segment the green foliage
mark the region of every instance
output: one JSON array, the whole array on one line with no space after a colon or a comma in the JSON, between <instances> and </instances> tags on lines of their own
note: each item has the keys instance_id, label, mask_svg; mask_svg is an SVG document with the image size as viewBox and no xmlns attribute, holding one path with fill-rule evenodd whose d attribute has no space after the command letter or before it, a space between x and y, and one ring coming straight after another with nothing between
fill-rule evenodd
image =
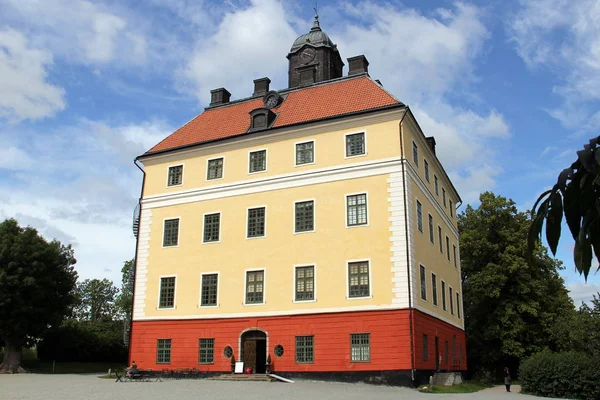
<instances>
[{"instance_id":1,"label":"green foliage","mask_svg":"<svg viewBox=\"0 0 600 400\"><path fill-rule=\"evenodd\" d=\"M130 260L125 261L121 271L122 273L122 284L120 293L115 304L117 308L118 315L123 319L127 321L131 320L133 305L133 283L135 264L134 258Z\"/></svg>"},{"instance_id":2,"label":"green foliage","mask_svg":"<svg viewBox=\"0 0 600 400\"><path fill-rule=\"evenodd\" d=\"M560 262L549 257L545 248L539 245L535 248L532 257L527 257L527 236L530 223L527 213L518 212L512 200L486 192L480 196L480 205L476 210L469 205L458 220L461 246L461 272L468 357L471 371L483 375L499 375L504 366L516 371L520 359L554 345L552 334L561 315L573 311L573 304L564 285L563 279L559 276Z\"/></svg>"},{"instance_id":3,"label":"green foliage","mask_svg":"<svg viewBox=\"0 0 600 400\"><path fill-rule=\"evenodd\" d=\"M9 353L20 352L21 347L31 344L51 326L57 326L67 313L74 302L74 289L77 276L73 266L76 262L72 248L57 241L48 242L31 227L23 228L12 218L0 223L0 322L0 335L4 340ZM18 370L19 366L12 361L10 366L2 365L1 369Z\"/></svg>"},{"instance_id":4,"label":"green foliage","mask_svg":"<svg viewBox=\"0 0 600 400\"><path fill-rule=\"evenodd\" d=\"M41 361L74 362L120 362L125 363L127 359L127 350L122 341L122 332L123 326L121 321L110 321L88 322L72 320L68 320L58 327L50 330L46 333L38 345L38 356Z\"/></svg>"},{"instance_id":5,"label":"green foliage","mask_svg":"<svg viewBox=\"0 0 600 400\"><path fill-rule=\"evenodd\" d=\"M596 377L600 366L600 359L591 357L585 353L572 352L556 353L546 351L537 354L522 362L519 375L523 392L539 396L594 400L600 391L600 380Z\"/></svg>"},{"instance_id":6,"label":"green foliage","mask_svg":"<svg viewBox=\"0 0 600 400\"><path fill-rule=\"evenodd\" d=\"M562 316L557 322L552 333L552 337L556 345L554 350L561 352L570 351L582 352L600 358L600 293L593 296L592 307L583 303L578 310L574 310Z\"/></svg>"},{"instance_id":7,"label":"green foliage","mask_svg":"<svg viewBox=\"0 0 600 400\"><path fill-rule=\"evenodd\" d=\"M116 319L117 308L115 304L119 289L115 287L111 281L105 278L101 280L97 279L87 279L77 284L76 293L76 304L74 308L74 316L81 321L110 321Z\"/></svg>"},{"instance_id":8,"label":"green foliage","mask_svg":"<svg viewBox=\"0 0 600 400\"><path fill-rule=\"evenodd\" d=\"M528 240L530 252L534 249L535 243L541 236L544 220L546 223L546 238L551 250L555 255L561 233L561 226L563 214L575 242L574 251L574 262L579 273L584 275L586 281L590 271L593 255L600 262L600 151L597 151L600 140L600 136L590 140L588 144L584 145L584 149L577 152L578 158L571 166L561 172L556 183L552 189L545 192L539 197L531 212L532 220Z\"/></svg>"}]
</instances>

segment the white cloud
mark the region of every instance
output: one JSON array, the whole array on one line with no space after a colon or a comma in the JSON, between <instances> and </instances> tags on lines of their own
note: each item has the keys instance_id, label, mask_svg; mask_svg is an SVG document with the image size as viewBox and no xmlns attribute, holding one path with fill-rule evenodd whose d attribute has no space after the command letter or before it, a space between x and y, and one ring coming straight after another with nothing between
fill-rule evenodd
<instances>
[{"instance_id":1,"label":"white cloud","mask_svg":"<svg viewBox=\"0 0 600 400\"><path fill-rule=\"evenodd\" d=\"M39 119L44 117L51 116L65 108L64 89L48 83L48 70L53 64L52 53L32 47L24 35L12 29L0 30L0 118L5 118L12 122L16 122L26 119Z\"/></svg>"},{"instance_id":2,"label":"white cloud","mask_svg":"<svg viewBox=\"0 0 600 400\"><path fill-rule=\"evenodd\" d=\"M192 90L204 104L209 102L211 89L223 86L229 90L234 98L246 97L252 94L253 86L252 79L269 76L275 85L283 85L283 77L287 76L287 61L285 57L297 35L292 28L282 5L277 0L252 0L249 8L227 13L212 36L199 40L193 55L181 74L183 79L192 82ZM187 85L183 82L182 87Z\"/></svg>"},{"instance_id":3,"label":"white cloud","mask_svg":"<svg viewBox=\"0 0 600 400\"><path fill-rule=\"evenodd\" d=\"M570 291L570 295L574 302L577 308L580 306L582 302L588 302L593 299L593 295L597 295L600 291L600 284L596 283L586 283L578 282L571 284L567 285L567 289Z\"/></svg>"},{"instance_id":4,"label":"white cloud","mask_svg":"<svg viewBox=\"0 0 600 400\"><path fill-rule=\"evenodd\" d=\"M129 26L126 16L117 15L117 11L110 11L101 2L94 3L84 0L0 0L0 4L6 20L12 23L21 25L32 32L38 46L49 49L54 53L70 60L90 65L106 64L115 61L121 64L127 63L138 64L145 62L146 43L143 35L135 30L135 26Z\"/></svg>"},{"instance_id":5,"label":"white cloud","mask_svg":"<svg viewBox=\"0 0 600 400\"><path fill-rule=\"evenodd\" d=\"M122 262L133 257L135 242L131 227L133 210L136 206L140 191L142 175L133 165L133 159L172 132L172 128L161 121L150 121L138 124L117 125L96 121L82 120L75 125L58 127L41 135L24 129L16 142L13 129L0 130L0 143L9 142L21 156L26 157L42 167L32 168L24 173L18 171L0 181L0 219L14 217L23 225L31 225L39 230L48 239L56 238L67 243L73 243L78 261L77 269L84 278L98 277L99 272L107 268L113 270L112 279L119 280Z\"/></svg>"},{"instance_id":6,"label":"white cloud","mask_svg":"<svg viewBox=\"0 0 600 400\"><path fill-rule=\"evenodd\" d=\"M522 1L520 10L508 24L507 29L519 55L530 68L549 68L556 75L558 82L552 91L564 99L562 106L548 112L559 121L566 127L583 133L600 128L600 117L595 119L594 114L598 115L600 96L600 3L594 0L579 0L574 2L566 0L542 0L538 1Z\"/></svg>"}]
</instances>

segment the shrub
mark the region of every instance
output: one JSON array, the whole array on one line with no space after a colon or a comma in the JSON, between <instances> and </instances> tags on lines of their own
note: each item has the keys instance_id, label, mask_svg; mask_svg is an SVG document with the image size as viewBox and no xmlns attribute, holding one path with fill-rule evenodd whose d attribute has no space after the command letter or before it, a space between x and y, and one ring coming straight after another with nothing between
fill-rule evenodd
<instances>
[{"instance_id":1,"label":"shrub","mask_svg":"<svg viewBox=\"0 0 600 400\"><path fill-rule=\"evenodd\" d=\"M598 375L600 370L600 359L595 359L584 353L573 352L555 353L545 351L532 356L521 363L519 377L523 392L540 396L590 400L596 400L600 392L600 380Z\"/></svg>"}]
</instances>

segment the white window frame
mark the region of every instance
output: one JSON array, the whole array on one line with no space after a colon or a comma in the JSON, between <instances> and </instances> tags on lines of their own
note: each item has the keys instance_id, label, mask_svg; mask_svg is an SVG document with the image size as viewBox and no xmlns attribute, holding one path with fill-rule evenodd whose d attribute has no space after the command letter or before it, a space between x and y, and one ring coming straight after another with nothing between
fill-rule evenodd
<instances>
[{"instance_id":1,"label":"white window frame","mask_svg":"<svg viewBox=\"0 0 600 400\"><path fill-rule=\"evenodd\" d=\"M415 198L415 212L416 222L415 220L417 231L424 235L424 230L423 225L424 227L423 220L423 203L417 198ZM421 207L421 225L422 229L419 229L419 204Z\"/></svg>"},{"instance_id":2,"label":"white window frame","mask_svg":"<svg viewBox=\"0 0 600 400\"><path fill-rule=\"evenodd\" d=\"M344 195L345 207L345 228L354 228L367 227L370 225L369 200L369 193L366 191L361 191L363 192L348 193ZM367 222L366 224L352 225L348 225L348 204L347 200L349 196L362 195L362 194L366 195L366 213Z\"/></svg>"},{"instance_id":3,"label":"white window frame","mask_svg":"<svg viewBox=\"0 0 600 400\"><path fill-rule=\"evenodd\" d=\"M432 289L432 305L436 307L439 307L438 284L437 274L436 274L433 272L431 272L431 276L434 277L435 277L435 293L434 290L433 282L431 283Z\"/></svg>"},{"instance_id":4,"label":"white window frame","mask_svg":"<svg viewBox=\"0 0 600 400\"><path fill-rule=\"evenodd\" d=\"M354 300L369 299L373 298L373 292L372 267L372 263L370 258L363 258L359 259L346 260L345 264L346 276L345 284L346 288L346 300ZM369 295L360 297L349 297L349 288L350 284L349 279L349 264L357 262L367 262L369 266Z\"/></svg>"},{"instance_id":5,"label":"white window frame","mask_svg":"<svg viewBox=\"0 0 600 400\"><path fill-rule=\"evenodd\" d=\"M424 175L427 182L430 183L430 176L431 174L429 162L424 158L423 159L424 171Z\"/></svg>"},{"instance_id":6,"label":"white window frame","mask_svg":"<svg viewBox=\"0 0 600 400\"><path fill-rule=\"evenodd\" d=\"M413 163L415 163L415 165L417 169L420 167L419 162L420 159L419 154L419 147L414 140L413 142L412 140L412 144L413 146L411 148ZM415 158L415 148L416 150L416 161Z\"/></svg>"},{"instance_id":7,"label":"white window frame","mask_svg":"<svg viewBox=\"0 0 600 400\"><path fill-rule=\"evenodd\" d=\"M314 165L316 162L316 140L312 138L300 141L294 143L294 167L301 167L309 165ZM309 143L310 142L314 143L313 144L313 161L310 163L297 164L297 146L298 144L302 144Z\"/></svg>"},{"instance_id":8,"label":"white window frame","mask_svg":"<svg viewBox=\"0 0 600 400\"><path fill-rule=\"evenodd\" d=\"M419 300L423 302L428 302L427 297L428 299L427 293L428 295L427 284L427 268L424 264L420 263L419 264ZM425 284L425 299L423 299L423 294L421 288L421 280L423 280ZM421 266L423 269L423 275L422 278L420 274L421 270Z\"/></svg>"},{"instance_id":9,"label":"white window frame","mask_svg":"<svg viewBox=\"0 0 600 400\"><path fill-rule=\"evenodd\" d=\"M222 212L220 211L213 211L211 212L207 212L202 214L201 229L201 243L205 245L216 244L221 242L222 238L222 224L223 226ZM217 241L204 242L205 220L205 216L208 215L212 215L215 214L219 214L219 240Z\"/></svg>"},{"instance_id":10,"label":"white window frame","mask_svg":"<svg viewBox=\"0 0 600 400\"><path fill-rule=\"evenodd\" d=\"M225 159L226 159L225 155L219 155L221 156L216 156L209 158L207 158L206 163L206 167L205 182L210 182L222 180L225 178ZM223 159L222 178L208 179L209 166L209 162L218 159Z\"/></svg>"},{"instance_id":11,"label":"white window frame","mask_svg":"<svg viewBox=\"0 0 600 400\"><path fill-rule=\"evenodd\" d=\"M343 145L344 159L348 159L367 156L368 154L368 136L366 128L365 130L361 130L357 131L344 133L343 138ZM364 135L364 146L365 150L363 154L354 155L350 156L347 155L346 141L346 137L350 135L359 134L361 133L365 134Z\"/></svg>"},{"instance_id":12,"label":"white window frame","mask_svg":"<svg viewBox=\"0 0 600 400\"><path fill-rule=\"evenodd\" d=\"M301 264L293 264L293 275L292 302L295 303L312 303L317 302L317 263L305 263ZM314 298L311 300L296 300L296 269L303 267L310 267L311 265L313 268L313 275L314 283L313 281L314 291Z\"/></svg>"},{"instance_id":13,"label":"white window frame","mask_svg":"<svg viewBox=\"0 0 600 400\"><path fill-rule=\"evenodd\" d=\"M200 285L199 298L198 307L203 309L206 308L218 308L220 305L220 283L221 285L220 272L218 271L215 271L211 272L202 272L200 278ZM214 275L216 274L217 276L217 294L216 305L202 305L202 289L203 279L205 275Z\"/></svg>"},{"instance_id":14,"label":"white window frame","mask_svg":"<svg viewBox=\"0 0 600 400\"><path fill-rule=\"evenodd\" d=\"M243 306L261 306L266 305L266 282L267 278L266 267L262 268L258 268L246 269L244 271L244 281ZM259 271L263 271L263 303L246 303L247 293L247 272L257 272Z\"/></svg>"},{"instance_id":15,"label":"white window frame","mask_svg":"<svg viewBox=\"0 0 600 400\"><path fill-rule=\"evenodd\" d=\"M257 205L255 206L251 206L246 208L245 234L245 238L248 240L262 239L267 237L267 221L268 209L267 205ZM263 208L265 209L264 230L264 234L263 236L259 236L249 237L248 234L249 211L251 209L255 209L257 208Z\"/></svg>"},{"instance_id":16,"label":"white window frame","mask_svg":"<svg viewBox=\"0 0 600 400\"><path fill-rule=\"evenodd\" d=\"M431 229L431 230L429 234L429 238L428 238L431 245L435 245L435 221L433 215L430 213L428 213L428 232L430 227ZM432 224L430 226L429 223L429 219L431 216L431 220ZM433 240L430 239L434 238L433 239Z\"/></svg>"},{"instance_id":17,"label":"white window frame","mask_svg":"<svg viewBox=\"0 0 600 400\"><path fill-rule=\"evenodd\" d=\"M265 173L268 171L268 162L269 158L268 153L268 149L266 148L260 148L256 149L253 149L248 151L247 160L247 168L248 166L247 173L250 175L256 174ZM251 153L259 152L261 151L265 151L265 168L264 170L251 172L250 169L250 159Z\"/></svg>"},{"instance_id":18,"label":"white window frame","mask_svg":"<svg viewBox=\"0 0 600 400\"><path fill-rule=\"evenodd\" d=\"M185 167L185 163L179 163L175 164L169 165L167 167L166 185L166 188L170 188L183 186L184 181ZM169 174L170 168L174 167L178 167L176 166L181 166L182 168L182 172L181 183L177 185L169 185Z\"/></svg>"},{"instance_id":19,"label":"white window frame","mask_svg":"<svg viewBox=\"0 0 600 400\"><path fill-rule=\"evenodd\" d=\"M162 275L158 277L158 289L157 304L156 309L160 311L167 310L175 310L177 305L177 296L178 276L175 274L171 274L169 275ZM160 303L161 285L162 278L171 278L174 277L175 279L174 297L173 302L173 307L160 307Z\"/></svg>"},{"instance_id":20,"label":"white window frame","mask_svg":"<svg viewBox=\"0 0 600 400\"><path fill-rule=\"evenodd\" d=\"M441 304L442 302L442 307L443 311L448 312L448 308L446 292L447 292L448 286L445 280L440 279L441 285L440 283L440 287L442 295L442 299Z\"/></svg>"},{"instance_id":21,"label":"white window frame","mask_svg":"<svg viewBox=\"0 0 600 400\"><path fill-rule=\"evenodd\" d=\"M176 248L180 247L181 239L181 235L180 237L181 230L182 218L178 216L174 216L174 217L163 218L162 230L161 235L161 245L163 249ZM166 220L175 220L173 219L178 219L179 221L178 226L177 239L178 237L177 244L178 245L164 246L164 236L165 226Z\"/></svg>"},{"instance_id":22,"label":"white window frame","mask_svg":"<svg viewBox=\"0 0 600 400\"><path fill-rule=\"evenodd\" d=\"M292 231L294 235L304 234L316 232L317 226L317 203L316 198L307 198L309 199L296 200L293 202L292 219ZM295 212L297 203L307 202L312 200L313 204L313 230L307 231L296 232L295 230L296 226L295 222L296 220L296 216Z\"/></svg>"}]
</instances>

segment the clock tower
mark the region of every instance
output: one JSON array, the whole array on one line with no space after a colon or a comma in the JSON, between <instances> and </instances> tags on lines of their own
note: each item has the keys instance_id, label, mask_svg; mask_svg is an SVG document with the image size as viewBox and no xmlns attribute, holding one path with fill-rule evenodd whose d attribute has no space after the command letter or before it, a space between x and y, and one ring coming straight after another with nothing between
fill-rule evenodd
<instances>
[{"instance_id":1,"label":"clock tower","mask_svg":"<svg viewBox=\"0 0 600 400\"><path fill-rule=\"evenodd\" d=\"M289 88L293 88L342 77L342 69L344 65L336 46L325 32L320 27L318 15L315 15L314 24L310 31L296 39L287 57L289 61Z\"/></svg>"}]
</instances>

